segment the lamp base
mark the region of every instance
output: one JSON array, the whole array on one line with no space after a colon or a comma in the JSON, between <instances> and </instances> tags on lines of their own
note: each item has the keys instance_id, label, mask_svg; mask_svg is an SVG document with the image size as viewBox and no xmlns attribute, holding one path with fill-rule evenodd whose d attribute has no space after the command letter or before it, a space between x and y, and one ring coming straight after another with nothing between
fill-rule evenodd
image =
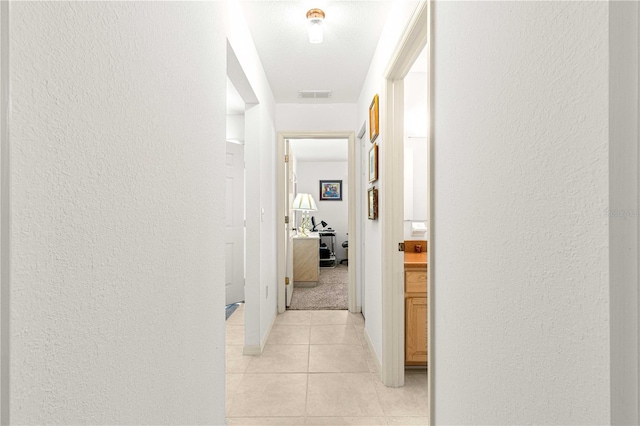
<instances>
[{"instance_id":1,"label":"lamp base","mask_svg":"<svg viewBox=\"0 0 640 426\"><path fill-rule=\"evenodd\" d=\"M301 237L308 237L307 231L309 230L309 219L308 212L304 211L302 215L301 228L301 233L302 231Z\"/></svg>"}]
</instances>

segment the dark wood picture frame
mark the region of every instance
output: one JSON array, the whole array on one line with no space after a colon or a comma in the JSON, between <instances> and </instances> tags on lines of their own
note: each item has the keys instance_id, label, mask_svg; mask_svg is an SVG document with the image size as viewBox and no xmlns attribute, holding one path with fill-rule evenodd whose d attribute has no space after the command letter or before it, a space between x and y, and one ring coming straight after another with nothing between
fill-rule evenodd
<instances>
[{"instance_id":1,"label":"dark wood picture frame","mask_svg":"<svg viewBox=\"0 0 640 426\"><path fill-rule=\"evenodd\" d=\"M342 180L319 180L319 201L342 201Z\"/></svg>"},{"instance_id":2,"label":"dark wood picture frame","mask_svg":"<svg viewBox=\"0 0 640 426\"><path fill-rule=\"evenodd\" d=\"M368 189L367 203L368 209L368 220L377 220L378 216L378 191L374 186Z\"/></svg>"},{"instance_id":3,"label":"dark wood picture frame","mask_svg":"<svg viewBox=\"0 0 640 426\"><path fill-rule=\"evenodd\" d=\"M377 93L373 99L369 109L369 130L370 142L373 143L379 135L379 97Z\"/></svg>"}]
</instances>

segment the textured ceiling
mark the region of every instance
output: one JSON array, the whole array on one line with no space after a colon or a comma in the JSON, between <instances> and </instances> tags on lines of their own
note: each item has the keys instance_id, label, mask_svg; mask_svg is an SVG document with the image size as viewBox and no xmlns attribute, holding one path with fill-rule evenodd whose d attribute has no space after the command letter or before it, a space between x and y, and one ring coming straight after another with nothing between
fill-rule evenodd
<instances>
[{"instance_id":1,"label":"textured ceiling","mask_svg":"<svg viewBox=\"0 0 640 426\"><path fill-rule=\"evenodd\" d=\"M391 1L303 1L241 1L242 7L255 44L277 103L353 103L357 101L390 7ZM324 42L319 44L311 44L308 40L306 13L310 8L322 8L326 14L324 25ZM333 90L333 97L327 100L302 100L297 97L300 90Z\"/></svg>"}]
</instances>

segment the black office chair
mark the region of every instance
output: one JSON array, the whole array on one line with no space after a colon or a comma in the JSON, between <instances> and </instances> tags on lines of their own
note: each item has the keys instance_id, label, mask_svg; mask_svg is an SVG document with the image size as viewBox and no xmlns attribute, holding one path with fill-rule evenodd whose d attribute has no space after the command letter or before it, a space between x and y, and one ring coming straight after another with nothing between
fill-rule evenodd
<instances>
[{"instance_id":1,"label":"black office chair","mask_svg":"<svg viewBox=\"0 0 640 426\"><path fill-rule=\"evenodd\" d=\"M345 248L347 254L347 258L341 260L340 263L340 264L345 263L348 265L348 240L342 243L342 247Z\"/></svg>"}]
</instances>

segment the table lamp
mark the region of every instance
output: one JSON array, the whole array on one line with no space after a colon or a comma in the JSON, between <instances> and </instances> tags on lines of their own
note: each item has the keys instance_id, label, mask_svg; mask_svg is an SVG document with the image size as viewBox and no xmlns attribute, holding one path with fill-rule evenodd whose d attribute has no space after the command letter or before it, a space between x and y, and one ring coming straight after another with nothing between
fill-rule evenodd
<instances>
[{"instance_id":1,"label":"table lamp","mask_svg":"<svg viewBox=\"0 0 640 426\"><path fill-rule=\"evenodd\" d=\"M294 199L292 208L297 211L302 211L301 236L306 237L308 236L307 231L310 229L309 224L309 211L316 211L317 207L313 198L311 194L305 193L298 193Z\"/></svg>"}]
</instances>

